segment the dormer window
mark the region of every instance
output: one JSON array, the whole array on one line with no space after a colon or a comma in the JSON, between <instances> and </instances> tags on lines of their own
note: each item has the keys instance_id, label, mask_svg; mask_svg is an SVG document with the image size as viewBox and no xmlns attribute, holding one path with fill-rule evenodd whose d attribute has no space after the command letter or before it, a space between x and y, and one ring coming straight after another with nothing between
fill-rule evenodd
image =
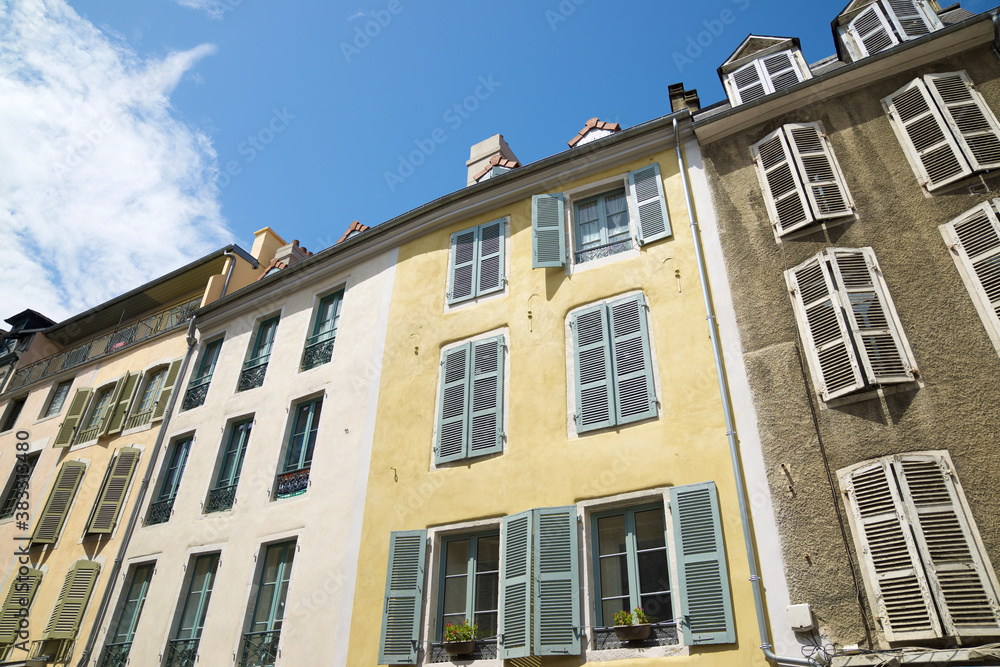
<instances>
[{"instance_id":1,"label":"dormer window","mask_svg":"<svg viewBox=\"0 0 1000 667\"><path fill-rule=\"evenodd\" d=\"M848 60L855 61L877 54L903 42L921 37L944 27L928 0L869 0L852 2L836 21L838 36L847 53Z\"/></svg>"},{"instance_id":2,"label":"dormer window","mask_svg":"<svg viewBox=\"0 0 1000 667\"><path fill-rule=\"evenodd\" d=\"M801 54L797 39L757 36L751 35L723 65L718 69L732 106L753 102L774 93L783 91L811 77L809 69Z\"/></svg>"}]
</instances>

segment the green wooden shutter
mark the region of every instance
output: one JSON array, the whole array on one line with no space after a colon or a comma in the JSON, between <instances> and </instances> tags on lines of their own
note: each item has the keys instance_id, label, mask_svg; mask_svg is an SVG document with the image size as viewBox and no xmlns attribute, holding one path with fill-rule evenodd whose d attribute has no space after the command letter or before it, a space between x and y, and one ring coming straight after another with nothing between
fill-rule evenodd
<instances>
[{"instance_id":1,"label":"green wooden shutter","mask_svg":"<svg viewBox=\"0 0 1000 667\"><path fill-rule=\"evenodd\" d=\"M1000 125L992 111L976 89L966 72L960 72L930 74L923 76L929 91L936 102L950 128L974 170L980 170L1000 168Z\"/></svg>"},{"instance_id":2,"label":"green wooden shutter","mask_svg":"<svg viewBox=\"0 0 1000 667\"><path fill-rule=\"evenodd\" d=\"M10 644L16 641L20 627L21 610L30 608L42 576L42 571L28 567L27 574L22 576L17 568L13 568L14 576L0 612L0 644Z\"/></svg>"},{"instance_id":3,"label":"green wooden shutter","mask_svg":"<svg viewBox=\"0 0 1000 667\"><path fill-rule=\"evenodd\" d=\"M441 386L438 410L438 440L434 461L438 464L466 457L468 451L469 381L471 370L471 343L465 343L457 347L446 350L442 355Z\"/></svg>"},{"instance_id":4,"label":"green wooden shutter","mask_svg":"<svg viewBox=\"0 0 1000 667\"><path fill-rule=\"evenodd\" d=\"M39 519L32 537L32 544L53 544L57 541L71 504L86 469L86 464L75 461L68 461L63 463Z\"/></svg>"},{"instance_id":5,"label":"green wooden shutter","mask_svg":"<svg viewBox=\"0 0 1000 667\"><path fill-rule=\"evenodd\" d=\"M128 373L117 380L107 404L104 409L98 429L98 436L102 436L108 433L112 420L113 415L118 404L122 399L126 384L131 374Z\"/></svg>"},{"instance_id":6,"label":"green wooden shutter","mask_svg":"<svg viewBox=\"0 0 1000 667\"><path fill-rule=\"evenodd\" d=\"M802 228L813 222L814 218L808 204L805 190L798 171L793 165L792 152L783 129L779 128L751 147L751 154L763 193L765 206L776 232L780 236Z\"/></svg>"},{"instance_id":7,"label":"green wooden shutter","mask_svg":"<svg viewBox=\"0 0 1000 667\"><path fill-rule=\"evenodd\" d=\"M74 639L77 633L86 607L101 568L98 563L87 560L76 561L69 571L49 620L42 635L42 640Z\"/></svg>"},{"instance_id":8,"label":"green wooden shutter","mask_svg":"<svg viewBox=\"0 0 1000 667\"><path fill-rule=\"evenodd\" d=\"M498 632L498 657L504 660L531 656L532 553L533 535L533 510L502 518L501 543L501 564Z\"/></svg>"},{"instance_id":9,"label":"green wooden shutter","mask_svg":"<svg viewBox=\"0 0 1000 667\"><path fill-rule=\"evenodd\" d=\"M471 371L471 389L468 396L469 414L468 456L475 456L498 452L503 450L503 393L505 344L503 336L486 339L471 343L472 366Z\"/></svg>"},{"instance_id":10,"label":"green wooden shutter","mask_svg":"<svg viewBox=\"0 0 1000 667\"><path fill-rule=\"evenodd\" d=\"M788 144L804 185L804 191L809 201L815 219L828 219L846 216L853 213L853 203L844 178L827 137L819 123L786 124L783 129L787 134Z\"/></svg>"},{"instance_id":11,"label":"green wooden shutter","mask_svg":"<svg viewBox=\"0 0 1000 667\"><path fill-rule=\"evenodd\" d=\"M477 250L479 245L479 228L472 228L452 234L450 258L449 279L447 298L449 304L460 302L475 296L474 286L476 285L478 265L476 261Z\"/></svg>"},{"instance_id":12,"label":"green wooden shutter","mask_svg":"<svg viewBox=\"0 0 1000 667\"><path fill-rule=\"evenodd\" d=\"M847 30L854 40L863 57L871 56L900 43L891 26L878 3L873 3L848 24Z\"/></svg>"},{"instance_id":13,"label":"green wooden shutter","mask_svg":"<svg viewBox=\"0 0 1000 667\"><path fill-rule=\"evenodd\" d=\"M502 291L506 282L504 253L505 239L505 219L501 219L484 224L479 227L478 262L477 272L478 278L477 296Z\"/></svg>"},{"instance_id":14,"label":"green wooden shutter","mask_svg":"<svg viewBox=\"0 0 1000 667\"><path fill-rule=\"evenodd\" d=\"M379 647L379 664L415 664L417 660L422 606L427 530L408 531L395 531L391 533L382 629Z\"/></svg>"},{"instance_id":15,"label":"green wooden shutter","mask_svg":"<svg viewBox=\"0 0 1000 667\"><path fill-rule=\"evenodd\" d=\"M179 359L172 361L169 367L152 415L151 421L161 420L164 416L170 401L171 395L177 382L182 361Z\"/></svg>"},{"instance_id":16,"label":"green wooden shutter","mask_svg":"<svg viewBox=\"0 0 1000 667\"><path fill-rule=\"evenodd\" d=\"M615 416L612 382L612 368L606 304L598 304L574 312L571 320L575 373L576 411L575 420L578 433L613 425Z\"/></svg>"},{"instance_id":17,"label":"green wooden shutter","mask_svg":"<svg viewBox=\"0 0 1000 667\"><path fill-rule=\"evenodd\" d=\"M616 423L619 425L657 416L657 406L644 297L640 294L608 304L611 335L611 350L614 384Z\"/></svg>"},{"instance_id":18,"label":"green wooden shutter","mask_svg":"<svg viewBox=\"0 0 1000 667\"><path fill-rule=\"evenodd\" d=\"M535 540L534 573L534 605L533 642L535 655L579 655L581 651L581 615L579 593L577 515L575 506L534 509L533 527Z\"/></svg>"},{"instance_id":19,"label":"green wooden shutter","mask_svg":"<svg viewBox=\"0 0 1000 667\"><path fill-rule=\"evenodd\" d=\"M83 415L89 399L93 392L92 388L82 388L77 390L54 441L54 447L69 447L73 440L76 428Z\"/></svg>"},{"instance_id":20,"label":"green wooden shutter","mask_svg":"<svg viewBox=\"0 0 1000 667\"><path fill-rule=\"evenodd\" d=\"M138 388L140 375L137 373L127 373L118 400L113 402L108 412L107 433L112 434L122 431L130 407L136 395Z\"/></svg>"},{"instance_id":21,"label":"green wooden shutter","mask_svg":"<svg viewBox=\"0 0 1000 667\"><path fill-rule=\"evenodd\" d=\"M734 621L717 494L714 482L703 483L670 488L671 510L677 554L678 581L684 643L688 645L727 644L736 642Z\"/></svg>"},{"instance_id":22,"label":"green wooden shutter","mask_svg":"<svg viewBox=\"0 0 1000 667\"><path fill-rule=\"evenodd\" d=\"M532 199L532 268L561 267L565 264L564 198L561 193L553 194L535 195Z\"/></svg>"},{"instance_id":23,"label":"green wooden shutter","mask_svg":"<svg viewBox=\"0 0 1000 667\"><path fill-rule=\"evenodd\" d=\"M640 245L671 236L671 228L662 179L658 163L653 164L628 174L628 183L631 197L636 207L638 215L637 225L638 231L638 238Z\"/></svg>"},{"instance_id":24,"label":"green wooden shutter","mask_svg":"<svg viewBox=\"0 0 1000 667\"><path fill-rule=\"evenodd\" d=\"M140 450L128 447L122 447L109 468L110 472L97 502L88 529L88 533L111 533L114 528L118 514L124 502L129 485L140 455Z\"/></svg>"}]
</instances>

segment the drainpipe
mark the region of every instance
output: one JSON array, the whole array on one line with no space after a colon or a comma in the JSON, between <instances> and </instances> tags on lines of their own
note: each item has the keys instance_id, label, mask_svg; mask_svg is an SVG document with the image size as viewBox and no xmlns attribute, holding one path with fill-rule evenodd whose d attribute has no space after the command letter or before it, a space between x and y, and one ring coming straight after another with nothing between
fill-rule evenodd
<instances>
[{"instance_id":1,"label":"drainpipe","mask_svg":"<svg viewBox=\"0 0 1000 667\"><path fill-rule=\"evenodd\" d=\"M995 9L989 12L994 28L993 51L1000 61L1000 16L997 15L1000 10Z\"/></svg>"},{"instance_id":2,"label":"drainpipe","mask_svg":"<svg viewBox=\"0 0 1000 667\"><path fill-rule=\"evenodd\" d=\"M694 244L699 274L709 327L710 336L714 357L734 475L737 488L740 513L754 599L762 650L766 659L780 665L794 665L808 667L822 667L822 663L810 658L777 656L772 650L771 638L766 622L758 560L753 545L752 534L746 501L746 491L736 441L736 435L730 400L725 381L720 346L717 334L714 307L710 296L698 226L695 216L680 143L678 119L674 117L673 126L678 162Z\"/></svg>"},{"instance_id":3,"label":"drainpipe","mask_svg":"<svg viewBox=\"0 0 1000 667\"><path fill-rule=\"evenodd\" d=\"M151 451L150 460L128 523L115 559L107 585L99 606L97 615L79 662L77 667L85 667L91 655L107 610L114 587L114 583L121 570L124 555L138 522L139 514L153 473L159 450L165 437L177 397L181 393L179 383L185 376L188 365L197 345L198 340L195 336L196 319L193 315L189 320L186 340L188 347L177 378L177 382L169 400L155 443Z\"/></svg>"},{"instance_id":4,"label":"drainpipe","mask_svg":"<svg viewBox=\"0 0 1000 667\"><path fill-rule=\"evenodd\" d=\"M229 267L220 298L220 299L226 296L232 275L233 275L236 263L236 255L230 252L226 252L224 255L230 259Z\"/></svg>"}]
</instances>

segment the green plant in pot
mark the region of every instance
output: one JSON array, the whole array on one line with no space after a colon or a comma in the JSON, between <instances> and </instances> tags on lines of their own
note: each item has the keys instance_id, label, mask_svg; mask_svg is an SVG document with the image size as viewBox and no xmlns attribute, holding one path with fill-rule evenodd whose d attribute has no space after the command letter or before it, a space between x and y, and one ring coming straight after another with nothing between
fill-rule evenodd
<instances>
[{"instance_id":1,"label":"green plant in pot","mask_svg":"<svg viewBox=\"0 0 1000 667\"><path fill-rule=\"evenodd\" d=\"M651 621L647 616L641 607L636 607L633 611L621 610L615 613L613 621L615 634L622 641L640 641L648 638L651 630Z\"/></svg>"},{"instance_id":2,"label":"green plant in pot","mask_svg":"<svg viewBox=\"0 0 1000 667\"><path fill-rule=\"evenodd\" d=\"M475 649L476 645L476 637L478 630L478 626L470 623L467 618L462 624L457 625L449 623L445 626L444 633L444 645L447 652L451 655L464 655L472 653Z\"/></svg>"}]
</instances>

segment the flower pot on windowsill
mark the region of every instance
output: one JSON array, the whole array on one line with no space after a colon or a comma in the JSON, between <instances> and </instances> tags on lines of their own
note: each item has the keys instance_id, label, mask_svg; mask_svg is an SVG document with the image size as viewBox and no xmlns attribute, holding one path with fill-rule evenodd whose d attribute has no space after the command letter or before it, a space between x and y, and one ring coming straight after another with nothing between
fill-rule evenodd
<instances>
[{"instance_id":1,"label":"flower pot on windowsill","mask_svg":"<svg viewBox=\"0 0 1000 667\"><path fill-rule=\"evenodd\" d=\"M645 624L614 626L614 630L616 635L619 640L627 642L644 640L649 637L651 630L651 624Z\"/></svg>"},{"instance_id":2,"label":"flower pot on windowsill","mask_svg":"<svg viewBox=\"0 0 1000 667\"><path fill-rule=\"evenodd\" d=\"M467 655L473 653L476 648L476 640L472 640L456 641L444 642L444 647L447 653L452 656Z\"/></svg>"}]
</instances>

